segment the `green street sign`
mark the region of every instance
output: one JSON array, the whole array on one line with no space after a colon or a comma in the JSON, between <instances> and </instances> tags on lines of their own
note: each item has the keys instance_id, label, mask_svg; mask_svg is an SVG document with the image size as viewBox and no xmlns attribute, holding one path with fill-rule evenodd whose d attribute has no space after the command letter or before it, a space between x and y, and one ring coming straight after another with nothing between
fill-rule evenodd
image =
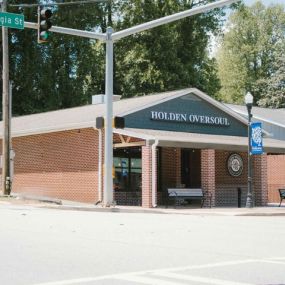
<instances>
[{"instance_id":1,"label":"green street sign","mask_svg":"<svg viewBox=\"0 0 285 285\"><path fill-rule=\"evenodd\" d=\"M24 15L20 14L8 13L4 12L0 12L0 26L1 26L18 29L24 29Z\"/></svg>"}]
</instances>

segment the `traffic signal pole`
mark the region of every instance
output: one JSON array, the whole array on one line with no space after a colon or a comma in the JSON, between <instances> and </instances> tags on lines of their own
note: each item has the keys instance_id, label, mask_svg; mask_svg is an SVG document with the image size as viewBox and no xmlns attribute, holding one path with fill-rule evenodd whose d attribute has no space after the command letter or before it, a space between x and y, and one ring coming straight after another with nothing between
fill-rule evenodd
<instances>
[{"instance_id":1,"label":"traffic signal pole","mask_svg":"<svg viewBox=\"0 0 285 285\"><path fill-rule=\"evenodd\" d=\"M121 38L159 26L184 18L198 14L238 2L240 0L221 0L219 1L201 6L168 16L120 31L113 33L112 28L108 28L106 33L96 33L92 32L53 26L49 31L93 39L97 39L106 42L106 59L105 82L105 94L106 98L105 103L105 108L106 112L105 117L105 135L104 158L104 185L103 206L109 206L113 204L113 179L112 175L113 157L113 130L112 126L113 110L113 47L114 41L120 40ZM34 23L25 22L25 27L29 28L38 29L38 25Z\"/></svg>"},{"instance_id":2,"label":"traffic signal pole","mask_svg":"<svg viewBox=\"0 0 285 285\"><path fill-rule=\"evenodd\" d=\"M9 64L8 41L8 28L2 26L2 38L3 62L2 83L3 87L2 96L2 118L3 128L2 151L2 182L1 180L2 191L4 195L9 195L11 190L10 187L10 176L9 178L10 172L10 135L9 112ZM2 0L2 12L7 12L7 0Z\"/></svg>"},{"instance_id":3,"label":"traffic signal pole","mask_svg":"<svg viewBox=\"0 0 285 285\"><path fill-rule=\"evenodd\" d=\"M106 96L105 105L106 112L105 121L105 155L104 174L105 172L104 181L104 189L103 202L105 206L111 206L113 203L113 179L112 175L113 161L113 129L112 125L113 117L113 42L112 37L113 29L108 26L106 34L106 58L105 91Z\"/></svg>"}]
</instances>

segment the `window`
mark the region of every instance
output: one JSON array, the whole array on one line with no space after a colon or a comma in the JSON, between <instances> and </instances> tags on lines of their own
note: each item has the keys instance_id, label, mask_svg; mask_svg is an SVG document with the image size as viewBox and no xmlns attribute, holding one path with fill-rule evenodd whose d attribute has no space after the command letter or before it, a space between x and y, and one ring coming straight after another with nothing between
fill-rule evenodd
<instances>
[{"instance_id":1,"label":"window","mask_svg":"<svg viewBox=\"0 0 285 285\"><path fill-rule=\"evenodd\" d=\"M127 148L123 149L118 149L114 150L114 167L115 169L114 188L115 191L141 191L142 166L141 165L141 152L140 148Z\"/></svg>"}]
</instances>

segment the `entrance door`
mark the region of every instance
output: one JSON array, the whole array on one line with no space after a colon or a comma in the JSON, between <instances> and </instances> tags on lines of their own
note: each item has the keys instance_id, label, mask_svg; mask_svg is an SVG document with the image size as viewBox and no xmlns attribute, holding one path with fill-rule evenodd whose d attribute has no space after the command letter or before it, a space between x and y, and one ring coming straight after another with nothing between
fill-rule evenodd
<instances>
[{"instance_id":1,"label":"entrance door","mask_svg":"<svg viewBox=\"0 0 285 285\"><path fill-rule=\"evenodd\" d=\"M198 149L182 149L181 152L181 183L185 185L186 188L200 188L201 186L201 151Z\"/></svg>"},{"instance_id":2,"label":"entrance door","mask_svg":"<svg viewBox=\"0 0 285 285\"><path fill-rule=\"evenodd\" d=\"M129 148L122 148L114 149L114 156L113 160L114 168L115 172L113 181L115 193L115 199L118 205L141 205L141 185L142 181L141 148L135 147L131 147Z\"/></svg>"}]
</instances>

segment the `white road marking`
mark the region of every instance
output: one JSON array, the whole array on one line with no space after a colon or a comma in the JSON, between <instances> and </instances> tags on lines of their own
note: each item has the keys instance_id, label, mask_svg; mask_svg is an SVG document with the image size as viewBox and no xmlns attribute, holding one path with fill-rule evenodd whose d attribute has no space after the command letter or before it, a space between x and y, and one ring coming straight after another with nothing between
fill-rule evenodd
<instances>
[{"instance_id":1,"label":"white road marking","mask_svg":"<svg viewBox=\"0 0 285 285\"><path fill-rule=\"evenodd\" d=\"M285 257L275 257L273 258L266 258L266 260L285 260Z\"/></svg>"},{"instance_id":2,"label":"white road marking","mask_svg":"<svg viewBox=\"0 0 285 285\"><path fill-rule=\"evenodd\" d=\"M247 283L235 282L227 280L218 279L203 277L189 275L173 273L155 273L155 276L165 277L170 278L182 280L192 281L204 283L208 284L223 285L255 285L252 283Z\"/></svg>"},{"instance_id":3,"label":"white road marking","mask_svg":"<svg viewBox=\"0 0 285 285\"><path fill-rule=\"evenodd\" d=\"M159 270L149 271L154 273L156 272L160 272L179 271L195 269L202 269L206 268L219 267L233 265L248 263L260 261L256 259L248 259L246 260L242 260L230 261L213 263L207 264L197 265L193 265L181 267L168 268Z\"/></svg>"},{"instance_id":4,"label":"white road marking","mask_svg":"<svg viewBox=\"0 0 285 285\"><path fill-rule=\"evenodd\" d=\"M102 276L100 276L98 277L80 278L76 279L72 279L52 282L48 282L35 284L36 285L63 285L76 284L80 284L95 281L107 279L112 277Z\"/></svg>"},{"instance_id":5,"label":"white road marking","mask_svg":"<svg viewBox=\"0 0 285 285\"><path fill-rule=\"evenodd\" d=\"M268 258L266 259L253 259L241 260L221 262L207 264L199 265L194 265L179 267L168 268L162 269L152 270L148 270L133 272L118 274L113 274L94 277L90 277L82 278L72 279L57 281L46 282L34 284L35 285L61 285L80 284L102 280L109 279L122 279L127 278L131 276L134 276L146 274L157 274L168 273L172 271L178 271L195 269L199 269L219 267L248 263L257 262L273 261L277 258ZM159 284L167 284L165 283L156 283ZM238 283L243 285L245 283ZM279 257L278 259L284 259ZM148 284L150 283L145 283ZM231 283L234 284L236 283Z\"/></svg>"},{"instance_id":6,"label":"white road marking","mask_svg":"<svg viewBox=\"0 0 285 285\"><path fill-rule=\"evenodd\" d=\"M262 260L261 262L271 263L276 264L280 264L285 265L285 259L284 261L270 260Z\"/></svg>"},{"instance_id":7,"label":"white road marking","mask_svg":"<svg viewBox=\"0 0 285 285\"><path fill-rule=\"evenodd\" d=\"M121 280L125 280L127 281L140 283L152 285L181 285L181 283L174 282L152 278L140 276L125 276L117 279Z\"/></svg>"}]
</instances>

